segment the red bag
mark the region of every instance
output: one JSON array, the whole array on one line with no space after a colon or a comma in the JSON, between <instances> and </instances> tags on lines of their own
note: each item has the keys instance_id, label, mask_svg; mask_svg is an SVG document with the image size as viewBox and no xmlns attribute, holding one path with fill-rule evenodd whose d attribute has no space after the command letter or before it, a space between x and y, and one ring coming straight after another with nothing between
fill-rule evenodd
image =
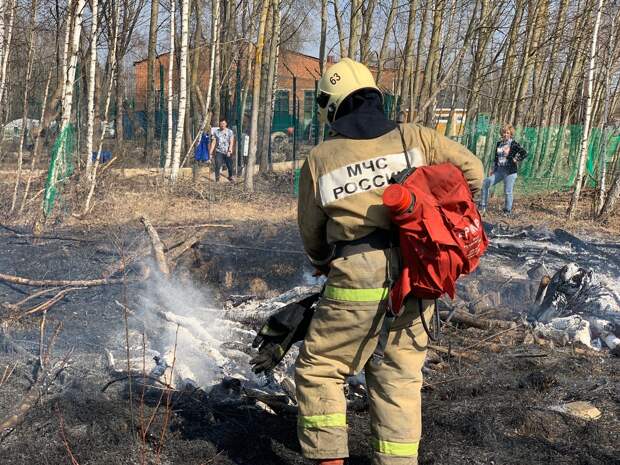
<instances>
[{"instance_id":1,"label":"red bag","mask_svg":"<svg viewBox=\"0 0 620 465\"><path fill-rule=\"evenodd\" d=\"M393 310L398 313L405 299L410 293L419 298L436 299L446 293L454 299L456 281L460 276L472 272L478 266L480 258L488 246L488 240L483 227L481 218L474 202L468 185L460 169L450 163L417 168L399 184L392 184L383 193L383 202L392 212L392 221L398 228L403 269L391 292Z\"/></svg>"}]
</instances>

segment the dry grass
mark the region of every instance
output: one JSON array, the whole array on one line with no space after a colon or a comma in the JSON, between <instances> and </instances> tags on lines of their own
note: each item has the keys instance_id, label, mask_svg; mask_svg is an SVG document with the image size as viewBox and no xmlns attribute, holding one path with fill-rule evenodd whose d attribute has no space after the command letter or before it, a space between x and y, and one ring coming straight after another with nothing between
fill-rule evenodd
<instances>
[{"instance_id":1,"label":"dry grass","mask_svg":"<svg viewBox=\"0 0 620 465\"><path fill-rule=\"evenodd\" d=\"M241 179L231 183L224 179L218 184L206 178L204 170L195 183L190 177L180 178L173 190L166 186L159 175L127 178L109 170L101 179L96 192L93 211L82 220L71 215L73 209L80 210L80 189L65 189L55 210L59 222L67 226L88 229L136 224L141 216L148 216L156 226L245 221L257 222L264 225L263 236L270 237L270 224L296 221L296 199L292 194L292 172L256 176L254 193L246 193ZM497 194L492 198L485 220L493 223L502 221L512 225L544 225L550 228L562 228L578 233L591 233L603 235L617 235L620 231L620 215L616 214L603 223L592 221L595 191L584 191L576 218L571 221L566 221L566 212L570 198L570 192L554 192L525 195L516 194L514 213L509 219L501 213L503 194ZM12 222L30 226L34 223L34 214L41 206L37 200L21 218L6 218ZM4 211L12 193L12 183L7 179L2 179L0 186L0 202ZM36 193L41 187L41 179L32 189ZM278 234L277 227L272 233Z\"/></svg>"},{"instance_id":2,"label":"dry grass","mask_svg":"<svg viewBox=\"0 0 620 465\"><path fill-rule=\"evenodd\" d=\"M290 173L257 176L254 194L244 192L242 179L231 183L226 180L217 184L204 178L195 183L189 178L181 178L173 190L167 187L159 176L148 176L129 178L108 174L99 181L94 200L94 207L88 215L81 219L70 214L82 210L78 189L65 189L55 207L55 221L69 227L90 228L112 227L137 223L142 215L151 218L155 226L211 223L216 222L253 221L270 223L295 220L296 214L296 199L292 194L292 178ZM36 201L20 218L5 218L5 222L32 226L36 212L40 210L40 202ZM7 202L9 206L13 186L5 180L0 186L0 201L3 211L8 213ZM32 188L35 193L41 187L37 185Z\"/></svg>"},{"instance_id":3,"label":"dry grass","mask_svg":"<svg viewBox=\"0 0 620 465\"><path fill-rule=\"evenodd\" d=\"M591 233L608 236L614 236L620 234L620 215L614 215L604 222L597 222L592 220L595 191L584 191L575 217L572 221L567 220L566 215L570 200L570 192L552 192L527 195L515 195L513 215L508 217L502 214L503 200L503 195L496 195L491 199L485 220L491 223L502 221L512 226L527 226L532 225L545 226L551 229L559 228L579 233Z\"/></svg>"},{"instance_id":4,"label":"dry grass","mask_svg":"<svg viewBox=\"0 0 620 465\"><path fill-rule=\"evenodd\" d=\"M226 222L240 220L249 220L273 222L293 220L296 213L296 200L291 194L280 192L268 192L270 179L260 179L253 194L245 193L241 182L230 183L225 181L218 184L201 180L195 185L188 179L181 179L174 190L169 190L162 185L160 180L151 181L150 185L135 186L135 182L128 181L120 183L98 202L91 216L86 221L103 225L110 225L135 221L142 215L148 215L158 226L173 224L188 224L206 222ZM276 179L281 182L281 177Z\"/></svg>"}]
</instances>

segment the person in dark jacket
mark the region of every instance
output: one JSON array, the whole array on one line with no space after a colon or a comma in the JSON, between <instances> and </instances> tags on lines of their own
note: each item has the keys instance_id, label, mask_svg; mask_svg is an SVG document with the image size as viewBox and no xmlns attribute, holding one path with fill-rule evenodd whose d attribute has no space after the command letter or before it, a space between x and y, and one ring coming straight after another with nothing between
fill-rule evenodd
<instances>
[{"instance_id":1,"label":"person in dark jacket","mask_svg":"<svg viewBox=\"0 0 620 465\"><path fill-rule=\"evenodd\" d=\"M488 177L483 182L480 210L484 215L488 201L489 191L491 187L504 180L504 187L505 199L503 212L507 214L512 213L513 201L513 190L517 177L519 164L528 156L527 152L513 139L515 131L513 126L509 124L504 124L500 130L501 140L497 143L493 169Z\"/></svg>"}]
</instances>

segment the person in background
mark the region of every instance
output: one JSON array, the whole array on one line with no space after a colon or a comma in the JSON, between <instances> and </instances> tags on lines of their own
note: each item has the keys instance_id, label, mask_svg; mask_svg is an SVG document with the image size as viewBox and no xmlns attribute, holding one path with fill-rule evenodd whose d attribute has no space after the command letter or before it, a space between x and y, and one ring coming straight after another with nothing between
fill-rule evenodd
<instances>
[{"instance_id":1,"label":"person in background","mask_svg":"<svg viewBox=\"0 0 620 465\"><path fill-rule=\"evenodd\" d=\"M491 187L504 180L504 188L505 198L503 212L508 215L511 214L513 205L513 190L517 177L519 165L528 155L526 151L513 139L515 131L514 127L510 124L504 124L500 130L501 139L496 146L496 151L493 168L489 175L483 182L480 209L481 214L485 213L488 201L489 191Z\"/></svg>"},{"instance_id":2,"label":"person in background","mask_svg":"<svg viewBox=\"0 0 620 465\"><path fill-rule=\"evenodd\" d=\"M229 174L228 179L230 182L234 181L233 174L233 168L232 157L235 139L233 131L227 127L227 121L224 119L220 119L219 126L212 131L212 138L210 151L211 157L214 161L215 167L215 181L219 182L220 172L223 163L225 163Z\"/></svg>"}]
</instances>

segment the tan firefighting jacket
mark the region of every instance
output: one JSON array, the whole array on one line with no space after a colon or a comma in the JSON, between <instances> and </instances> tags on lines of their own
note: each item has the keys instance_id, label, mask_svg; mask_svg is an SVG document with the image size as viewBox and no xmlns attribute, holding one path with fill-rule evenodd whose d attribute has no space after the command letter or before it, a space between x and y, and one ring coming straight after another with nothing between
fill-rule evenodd
<instances>
[{"instance_id":1,"label":"tan firefighting jacket","mask_svg":"<svg viewBox=\"0 0 620 465\"><path fill-rule=\"evenodd\" d=\"M390 229L390 219L387 211L382 204L382 194L391 176L408 167L398 129L374 139L364 140L335 137L325 141L313 149L302 167L299 183L298 222L304 248L313 264L322 265L330 262L334 243L362 238L377 228ZM434 130L413 124L402 125L407 151L412 167L450 162L461 169L474 195L479 191L483 178L483 166L480 160L463 146L439 134Z\"/></svg>"}]
</instances>

